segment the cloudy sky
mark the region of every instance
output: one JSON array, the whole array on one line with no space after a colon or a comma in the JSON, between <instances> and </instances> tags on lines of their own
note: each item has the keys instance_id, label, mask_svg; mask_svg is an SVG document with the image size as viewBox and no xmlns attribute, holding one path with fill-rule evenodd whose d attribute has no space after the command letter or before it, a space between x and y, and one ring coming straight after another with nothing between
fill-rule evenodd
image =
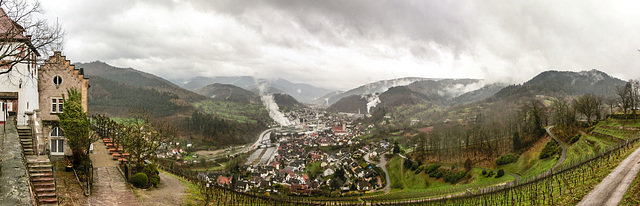
<instances>
[{"instance_id":1,"label":"cloudy sky","mask_svg":"<svg viewBox=\"0 0 640 206\"><path fill-rule=\"evenodd\" d=\"M194 76L235 76L246 75L264 78L284 78L294 82L303 82L322 87L345 89L378 80L405 77L462 78L482 78L491 81L524 82L544 70L567 70L574 71L598 69L625 80L640 77L640 5L638 1L442 1L316 0L230 1L218 0L58 0L41 2L47 18L60 21L66 31L64 54L74 62L103 61L118 67L130 67L170 79L187 79Z\"/></svg>"}]
</instances>

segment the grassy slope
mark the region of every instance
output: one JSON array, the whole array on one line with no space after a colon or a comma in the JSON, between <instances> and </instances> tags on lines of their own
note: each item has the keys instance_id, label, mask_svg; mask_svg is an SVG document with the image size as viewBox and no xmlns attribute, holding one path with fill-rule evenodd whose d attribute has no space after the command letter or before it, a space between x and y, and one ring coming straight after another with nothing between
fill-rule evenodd
<instances>
[{"instance_id":1,"label":"grassy slope","mask_svg":"<svg viewBox=\"0 0 640 206\"><path fill-rule=\"evenodd\" d=\"M619 205L640 205L640 171L638 175L636 178L633 182L632 184L627 191L623 199L620 203Z\"/></svg>"},{"instance_id":2,"label":"grassy slope","mask_svg":"<svg viewBox=\"0 0 640 206\"><path fill-rule=\"evenodd\" d=\"M269 117L267 112L263 105L259 104L245 104L233 102L218 101L208 100L201 101L192 103L194 107L199 108L210 114L213 114L220 117L225 119L234 120L242 123L246 122L255 123L259 120L262 120L264 122L269 122Z\"/></svg>"},{"instance_id":3,"label":"grassy slope","mask_svg":"<svg viewBox=\"0 0 640 206\"><path fill-rule=\"evenodd\" d=\"M498 169L503 169L507 172L519 175L524 178L533 177L542 173L550 169L556 164L560 154L557 154L552 157L541 160L539 157L541 152L548 141L555 141L548 137L544 137L537 142L527 151L522 153L519 158L517 162L505 165L498 167Z\"/></svg>"},{"instance_id":4,"label":"grassy slope","mask_svg":"<svg viewBox=\"0 0 640 206\"><path fill-rule=\"evenodd\" d=\"M429 196L440 195L444 193L458 193L466 191L468 189L474 190L506 182L513 181L514 177L506 175L499 178L481 176L482 169L476 168L472 169L472 174L470 179L466 180L462 180L458 183L453 185L445 182L442 178L438 179L431 178L423 172L416 174L409 169L405 169L402 165L401 158L396 156L388 163L388 168L392 183L392 185L397 184L393 182L400 182L400 185L405 189L393 189L391 193L385 195L381 195L376 199L391 198L421 198Z\"/></svg>"}]
</instances>

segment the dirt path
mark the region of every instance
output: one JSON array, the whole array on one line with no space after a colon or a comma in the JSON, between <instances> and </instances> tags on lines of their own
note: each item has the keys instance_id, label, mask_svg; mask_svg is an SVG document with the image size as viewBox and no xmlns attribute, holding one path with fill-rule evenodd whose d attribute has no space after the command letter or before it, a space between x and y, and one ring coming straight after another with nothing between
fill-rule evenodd
<instances>
[{"instance_id":1,"label":"dirt path","mask_svg":"<svg viewBox=\"0 0 640 206\"><path fill-rule=\"evenodd\" d=\"M639 148L623 161L600 183L586 196L577 205L618 205L624 196L628 188L635 178L640 170L640 149Z\"/></svg>"},{"instance_id":2,"label":"dirt path","mask_svg":"<svg viewBox=\"0 0 640 206\"><path fill-rule=\"evenodd\" d=\"M161 184L156 188L150 189L148 190L136 189L136 192L140 201L143 205L164 205L168 206L181 205L183 204L183 199L186 194L186 187L177 179L171 176L167 175L167 173L163 171L160 172Z\"/></svg>"},{"instance_id":3,"label":"dirt path","mask_svg":"<svg viewBox=\"0 0 640 206\"><path fill-rule=\"evenodd\" d=\"M561 156L556 165L552 168L553 170L557 170L564 162L566 158L566 147L564 143L558 139L551 133L550 129L554 127L555 126L551 126L546 129L546 130L549 135L556 141L557 141L562 148L562 152Z\"/></svg>"}]
</instances>

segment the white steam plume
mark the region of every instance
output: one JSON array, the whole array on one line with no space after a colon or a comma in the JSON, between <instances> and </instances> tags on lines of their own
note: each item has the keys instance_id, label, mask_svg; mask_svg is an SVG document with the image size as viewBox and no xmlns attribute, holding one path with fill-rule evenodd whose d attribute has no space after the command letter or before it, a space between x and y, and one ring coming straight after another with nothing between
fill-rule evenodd
<instances>
[{"instance_id":1,"label":"white steam plume","mask_svg":"<svg viewBox=\"0 0 640 206\"><path fill-rule=\"evenodd\" d=\"M292 125L292 124L289 119L285 117L283 113L279 111L279 107L275 101L273 94L266 94L266 93L269 83L265 81L258 83L257 87L259 91L260 95L262 101L269 113L269 115L272 119L278 123L283 126L288 126Z\"/></svg>"},{"instance_id":2,"label":"white steam plume","mask_svg":"<svg viewBox=\"0 0 640 206\"><path fill-rule=\"evenodd\" d=\"M381 104L381 100L379 99L379 95L375 93L363 96L361 96L369 102L366 104L367 108L367 113L370 114L371 112L371 108L376 107L380 102Z\"/></svg>"}]
</instances>

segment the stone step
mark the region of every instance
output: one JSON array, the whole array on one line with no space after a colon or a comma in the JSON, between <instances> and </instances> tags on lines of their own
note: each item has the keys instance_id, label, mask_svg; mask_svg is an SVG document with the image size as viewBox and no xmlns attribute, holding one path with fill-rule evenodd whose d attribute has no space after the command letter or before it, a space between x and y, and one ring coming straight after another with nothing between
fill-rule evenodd
<instances>
[{"instance_id":1,"label":"stone step","mask_svg":"<svg viewBox=\"0 0 640 206\"><path fill-rule=\"evenodd\" d=\"M38 199L41 204L56 204L58 200L56 199L58 198L52 197L50 198L40 198Z\"/></svg>"},{"instance_id":2,"label":"stone step","mask_svg":"<svg viewBox=\"0 0 640 206\"><path fill-rule=\"evenodd\" d=\"M55 197L56 195L55 191L53 192L36 192L36 194L39 198L44 197Z\"/></svg>"},{"instance_id":3,"label":"stone step","mask_svg":"<svg viewBox=\"0 0 640 206\"><path fill-rule=\"evenodd\" d=\"M32 151L28 152L24 152L24 155L34 155L36 154Z\"/></svg>"},{"instance_id":4,"label":"stone step","mask_svg":"<svg viewBox=\"0 0 640 206\"><path fill-rule=\"evenodd\" d=\"M27 149L23 149L23 151L25 154L28 153L33 153L33 149L29 148L25 148Z\"/></svg>"},{"instance_id":5,"label":"stone step","mask_svg":"<svg viewBox=\"0 0 640 206\"><path fill-rule=\"evenodd\" d=\"M53 174L51 173L30 173L30 176L33 177L53 177Z\"/></svg>"},{"instance_id":6,"label":"stone step","mask_svg":"<svg viewBox=\"0 0 640 206\"><path fill-rule=\"evenodd\" d=\"M29 169L29 172L32 173L40 173L47 172L51 173L52 171L53 170L49 167L47 168L33 168Z\"/></svg>"},{"instance_id":7,"label":"stone step","mask_svg":"<svg viewBox=\"0 0 640 206\"><path fill-rule=\"evenodd\" d=\"M33 179L32 177L32 182L53 182L55 179L52 177L34 177Z\"/></svg>"},{"instance_id":8,"label":"stone step","mask_svg":"<svg viewBox=\"0 0 640 206\"><path fill-rule=\"evenodd\" d=\"M51 164L43 163L35 164L31 163L30 162L28 166L31 170L31 168L51 168L52 166Z\"/></svg>"},{"instance_id":9,"label":"stone step","mask_svg":"<svg viewBox=\"0 0 640 206\"><path fill-rule=\"evenodd\" d=\"M55 187L36 187L35 190L37 192L51 192L51 191L55 192Z\"/></svg>"},{"instance_id":10,"label":"stone step","mask_svg":"<svg viewBox=\"0 0 640 206\"><path fill-rule=\"evenodd\" d=\"M46 188L44 187L48 188L51 187L55 188L55 183L53 182L35 182L33 183L34 187L41 188Z\"/></svg>"}]
</instances>

